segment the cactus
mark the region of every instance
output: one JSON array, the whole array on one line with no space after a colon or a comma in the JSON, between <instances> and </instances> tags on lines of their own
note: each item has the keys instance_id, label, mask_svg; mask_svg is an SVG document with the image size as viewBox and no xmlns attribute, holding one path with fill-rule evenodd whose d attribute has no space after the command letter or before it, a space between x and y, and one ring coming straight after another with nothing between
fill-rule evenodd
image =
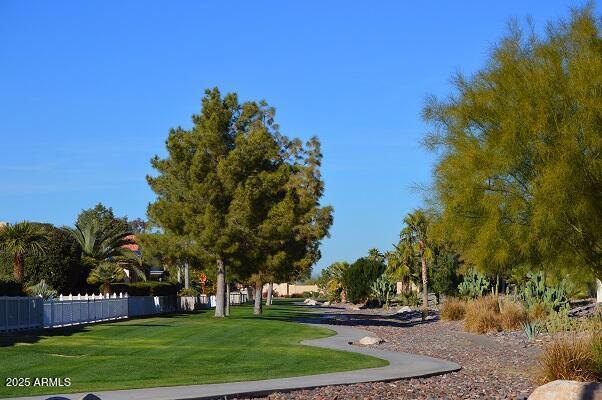
<instances>
[{"instance_id":1,"label":"cactus","mask_svg":"<svg viewBox=\"0 0 602 400\"><path fill-rule=\"evenodd\" d=\"M542 272L531 272L527 274L527 281L522 288L520 296L522 301L526 304L527 308L531 308L535 303L542 303L549 311L557 311L568 306L568 299L566 283L565 280L555 286L547 286L545 282L545 278Z\"/></svg>"},{"instance_id":2,"label":"cactus","mask_svg":"<svg viewBox=\"0 0 602 400\"><path fill-rule=\"evenodd\" d=\"M391 299L395 293L395 284L389 280L385 274L383 274L373 283L371 287L372 295L382 304L384 303L387 308Z\"/></svg>"},{"instance_id":3,"label":"cactus","mask_svg":"<svg viewBox=\"0 0 602 400\"><path fill-rule=\"evenodd\" d=\"M474 299L482 296L485 291L490 287L490 283L486 276L471 268L465 276L463 281L458 286L459 296L464 299Z\"/></svg>"}]
</instances>

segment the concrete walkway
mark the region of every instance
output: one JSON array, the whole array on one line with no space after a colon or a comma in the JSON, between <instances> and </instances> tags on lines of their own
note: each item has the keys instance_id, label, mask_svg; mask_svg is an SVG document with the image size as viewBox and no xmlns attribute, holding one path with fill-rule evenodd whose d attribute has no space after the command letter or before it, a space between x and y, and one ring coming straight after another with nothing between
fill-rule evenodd
<instances>
[{"instance_id":1,"label":"concrete walkway","mask_svg":"<svg viewBox=\"0 0 602 400\"><path fill-rule=\"evenodd\" d=\"M266 380L226 383L124 390L95 392L102 400L164 400L187 399L212 399L237 396L264 395L271 393L333 385L395 380L407 378L431 376L459 370L460 366L453 362L427 357L353 345L348 344L372 334L364 330L352 327L323 324L307 324L313 326L327 328L337 332L335 336L321 339L305 340L301 344L338 350L351 351L384 359L388 361L389 365L385 367L362 369L351 371ZM77 393L60 396L39 396L14 398L22 400L39 400L51 398L80 400L86 393Z\"/></svg>"}]
</instances>

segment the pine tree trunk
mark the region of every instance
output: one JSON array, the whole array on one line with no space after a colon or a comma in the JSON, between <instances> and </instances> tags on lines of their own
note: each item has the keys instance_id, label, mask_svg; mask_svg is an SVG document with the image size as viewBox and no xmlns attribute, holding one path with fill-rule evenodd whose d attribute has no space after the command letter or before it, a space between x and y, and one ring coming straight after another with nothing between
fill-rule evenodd
<instances>
[{"instance_id":1,"label":"pine tree trunk","mask_svg":"<svg viewBox=\"0 0 602 400\"><path fill-rule=\"evenodd\" d=\"M23 256L20 254L15 254L13 258L13 271L14 279L20 283L23 279L24 275Z\"/></svg>"},{"instance_id":2,"label":"pine tree trunk","mask_svg":"<svg viewBox=\"0 0 602 400\"><path fill-rule=\"evenodd\" d=\"M273 289L273 282L269 282L271 283L268 283L268 289L267 293L266 306L268 306L272 305Z\"/></svg>"},{"instance_id":3,"label":"pine tree trunk","mask_svg":"<svg viewBox=\"0 0 602 400\"><path fill-rule=\"evenodd\" d=\"M217 277L216 300L215 317L224 317L225 315L224 305L225 295L225 271L224 264L222 259L217 259Z\"/></svg>"},{"instance_id":4,"label":"pine tree trunk","mask_svg":"<svg viewBox=\"0 0 602 400\"><path fill-rule=\"evenodd\" d=\"M262 313L262 291L263 285L261 281L257 281L255 284L255 293L254 314L257 315L261 315Z\"/></svg>"},{"instance_id":5,"label":"pine tree trunk","mask_svg":"<svg viewBox=\"0 0 602 400\"><path fill-rule=\"evenodd\" d=\"M229 316L230 314L230 286L229 282L226 282L226 300L225 298L226 305L225 312L226 316Z\"/></svg>"},{"instance_id":6,"label":"pine tree trunk","mask_svg":"<svg viewBox=\"0 0 602 400\"><path fill-rule=\"evenodd\" d=\"M184 285L185 289L189 289L190 285L190 277L189 264L186 262L184 265Z\"/></svg>"},{"instance_id":7,"label":"pine tree trunk","mask_svg":"<svg viewBox=\"0 0 602 400\"><path fill-rule=\"evenodd\" d=\"M427 267L426 260L423 253L421 257L422 271L422 286L423 307L422 307L424 311L428 311L428 282Z\"/></svg>"}]
</instances>

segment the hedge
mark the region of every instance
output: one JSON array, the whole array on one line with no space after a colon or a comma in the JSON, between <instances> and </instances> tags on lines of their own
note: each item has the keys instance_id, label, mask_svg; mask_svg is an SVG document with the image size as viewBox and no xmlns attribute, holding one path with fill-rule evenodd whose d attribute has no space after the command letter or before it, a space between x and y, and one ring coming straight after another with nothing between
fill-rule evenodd
<instances>
[{"instance_id":1,"label":"hedge","mask_svg":"<svg viewBox=\"0 0 602 400\"><path fill-rule=\"evenodd\" d=\"M27 296L23 289L23 285L19 282L18 282L13 279L8 277L4 277L0 276L0 296Z\"/></svg>"},{"instance_id":2,"label":"hedge","mask_svg":"<svg viewBox=\"0 0 602 400\"><path fill-rule=\"evenodd\" d=\"M116 293L127 293L131 296L175 296L180 289L180 285L167 282L146 281L144 282L137 282L128 284L120 283L111 284L111 292Z\"/></svg>"}]
</instances>

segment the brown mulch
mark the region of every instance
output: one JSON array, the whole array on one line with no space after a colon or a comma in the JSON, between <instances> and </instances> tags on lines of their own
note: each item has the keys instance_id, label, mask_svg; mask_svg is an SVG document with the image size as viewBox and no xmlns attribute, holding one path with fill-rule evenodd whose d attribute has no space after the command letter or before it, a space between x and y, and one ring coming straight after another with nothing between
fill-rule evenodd
<instances>
[{"instance_id":1,"label":"brown mulch","mask_svg":"<svg viewBox=\"0 0 602 400\"><path fill-rule=\"evenodd\" d=\"M541 344L527 344L522 334L518 332L510 335L477 335L464 332L462 328L462 322L448 321L440 321L435 313L424 323L417 314L393 315L389 313L382 315L372 312L340 310L329 318L329 323L357 326L373 333L387 341L377 347L390 350L430 356L456 362L463 367L460 371L434 377L385 382L322 387L316 389L273 394L266 398L272 400L300 400L311 399L320 400L349 399L353 400L382 399L526 399L535 387L535 379L539 355L541 351Z\"/></svg>"}]
</instances>

